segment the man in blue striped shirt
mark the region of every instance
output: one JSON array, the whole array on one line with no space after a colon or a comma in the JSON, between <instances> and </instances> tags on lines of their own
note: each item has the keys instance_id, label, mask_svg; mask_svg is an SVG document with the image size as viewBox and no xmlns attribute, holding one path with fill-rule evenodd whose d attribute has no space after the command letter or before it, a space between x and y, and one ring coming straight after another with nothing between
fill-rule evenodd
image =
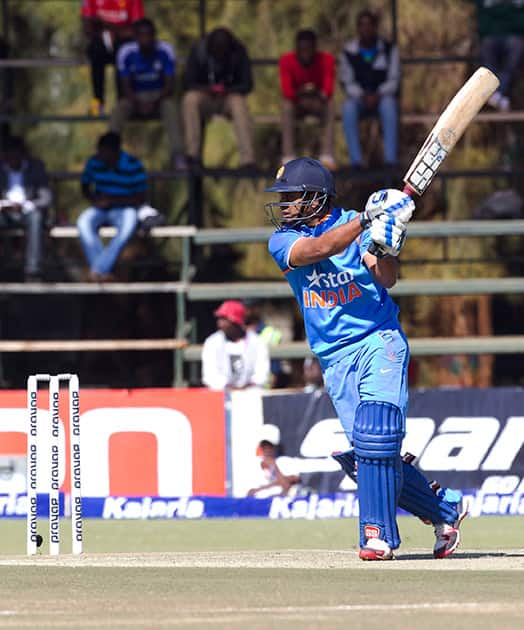
<instances>
[{"instance_id":1,"label":"man in blue striped shirt","mask_svg":"<svg viewBox=\"0 0 524 630\"><path fill-rule=\"evenodd\" d=\"M133 235L138 223L137 208L144 203L147 186L147 177L142 163L136 158L121 150L121 140L118 134L110 132L98 138L97 153L87 161L82 177L82 193L93 204L81 214L77 222L80 240L90 267L90 278L95 281L103 281L111 278L111 272L121 251ZM101 226L113 226L118 230L116 235L105 247L98 233Z\"/></svg>"},{"instance_id":2,"label":"man in blue striped shirt","mask_svg":"<svg viewBox=\"0 0 524 630\"><path fill-rule=\"evenodd\" d=\"M143 118L148 118L160 115L165 128L173 165L178 171L187 168L178 117L178 112L173 99L176 60L173 47L166 42L157 40L155 26L151 20L145 18L133 23L135 40L122 46L117 54L117 69L122 88L123 96L112 112L110 123L110 130L120 133L126 120L133 116Z\"/></svg>"}]
</instances>

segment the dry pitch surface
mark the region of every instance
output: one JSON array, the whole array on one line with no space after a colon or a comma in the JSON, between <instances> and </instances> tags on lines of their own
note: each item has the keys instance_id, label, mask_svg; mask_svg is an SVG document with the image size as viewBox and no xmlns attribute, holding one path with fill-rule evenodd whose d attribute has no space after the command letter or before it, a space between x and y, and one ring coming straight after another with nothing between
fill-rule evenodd
<instances>
[{"instance_id":1,"label":"dry pitch surface","mask_svg":"<svg viewBox=\"0 0 524 630\"><path fill-rule=\"evenodd\" d=\"M396 561L377 564L358 561L356 545L356 520L313 521L223 521L173 522L159 521L108 522L88 521L86 525L86 553L77 559L70 556L28 558L18 553L23 550L25 521L0 521L0 628L287 628L348 628L365 629L420 627L425 630L524 628L524 517L474 519L465 522L462 548L450 560L434 561L428 552L432 543L432 530L411 519L400 519L404 544Z\"/></svg>"}]
</instances>

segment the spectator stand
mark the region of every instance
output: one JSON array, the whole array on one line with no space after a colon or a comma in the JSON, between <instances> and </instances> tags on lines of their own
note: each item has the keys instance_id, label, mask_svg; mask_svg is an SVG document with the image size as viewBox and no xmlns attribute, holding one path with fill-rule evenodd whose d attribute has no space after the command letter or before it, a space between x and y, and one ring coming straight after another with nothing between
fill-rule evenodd
<instances>
[{"instance_id":1,"label":"spectator stand","mask_svg":"<svg viewBox=\"0 0 524 630\"><path fill-rule=\"evenodd\" d=\"M112 340L96 340L84 345L72 339L71 346L61 346L62 340L39 346L29 340L2 342L0 352L14 352L72 348L79 350L129 348L134 344L142 349L147 346L174 351L174 384L178 386L184 383L183 362L197 360L199 349L195 344L184 347L189 336L195 339L195 330L191 331L186 316L187 303L194 301L213 301L228 297L253 297L290 298L289 288L283 283L200 284L191 282L194 247L215 243L263 242L271 231L264 228L243 231L201 229L202 178L272 177L272 173L242 173L229 169L203 169L187 173L164 171L150 174L153 182L174 177L185 178L189 181L187 220L190 225L187 229L168 226L154 228L151 233L152 238L181 238L183 246L180 280L176 282L150 283L114 283L103 285L76 283L54 284L0 284L0 295L24 294L133 293L162 292L175 295L177 319L175 339L135 340L119 340L111 347ZM520 278L488 279L477 278L473 280L442 280L400 281L393 291L393 295L435 295L523 293L524 280ZM524 337L498 338L413 340L412 346L414 355L442 354L450 351L474 353L488 352L524 353ZM524 234L524 222L514 221L457 222L431 223L431 227L416 222L411 225L410 235L423 238L437 236L446 239L458 236L487 236ZM28 124L57 122L66 124L100 122L106 119L83 116L20 114L0 114L0 121ZM514 170L496 169L479 169L463 171L447 171L438 175L443 195L446 199L446 182L453 178L515 178L524 175ZM0 68L30 68L75 67L85 63L79 59L14 59L0 60ZM507 123L524 121L524 111L505 112L483 112L475 119L479 123ZM433 64L449 62L471 63L475 59L465 56L433 58L426 57L402 59L402 64ZM276 357L307 357L308 351L303 343L295 343L275 348L271 353ZM402 112L401 124L431 126L439 113L413 114ZM76 229L68 226L53 226L49 233L51 238L76 238ZM76 173L53 173L52 178L55 186L78 177ZM200 31L206 32L206 0L198 2ZM371 180L386 174L366 171L352 175L356 181ZM277 124L277 117L262 114L254 117L257 124ZM8 0L1 1L5 33L8 25ZM397 0L391 0L394 34L396 32ZM277 64L274 59L254 59L254 65ZM392 185L400 179L401 173L389 174Z\"/></svg>"},{"instance_id":2,"label":"spectator stand","mask_svg":"<svg viewBox=\"0 0 524 630\"><path fill-rule=\"evenodd\" d=\"M14 283L0 284L0 295L27 294L60 294L165 293L173 295L176 301L177 323L174 339L125 340L93 340L85 343L73 340L34 342L30 340L13 340L0 342L0 352L73 351L143 349L162 349L174 351L174 386L181 386L184 382L183 362L199 360L200 347L194 344L186 346L186 338L195 338L195 330L188 327L186 305L191 302L214 302L226 296L238 299L250 297L278 299L292 299L291 291L288 285L282 281L269 282L203 283L191 282L192 271L189 240L198 246L216 243L266 242L271 230L267 228L229 230L202 230L166 226L154 228L153 237L183 238L185 252L180 280L176 282L122 283L95 284L89 283ZM393 296L432 295L522 294L524 290L524 277L484 278L452 280L400 280L391 292ZM418 238L449 238L456 237L524 235L524 220L492 221L412 222L411 234ZM413 339L412 350L415 356L440 355L451 351L481 354L488 352L520 354L524 352L524 336L452 339ZM293 343L271 348L273 358L302 358L310 354L305 343ZM50 233L53 238L76 238L76 228L57 228Z\"/></svg>"}]
</instances>

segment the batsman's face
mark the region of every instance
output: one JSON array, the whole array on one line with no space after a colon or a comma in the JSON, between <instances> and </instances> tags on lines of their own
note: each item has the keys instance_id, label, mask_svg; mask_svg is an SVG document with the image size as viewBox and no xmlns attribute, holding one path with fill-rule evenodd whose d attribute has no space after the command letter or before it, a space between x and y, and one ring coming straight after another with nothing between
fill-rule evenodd
<instances>
[{"instance_id":1,"label":"batsman's face","mask_svg":"<svg viewBox=\"0 0 524 630\"><path fill-rule=\"evenodd\" d=\"M286 204L282 206L281 214L282 218L288 220L296 218L302 215L302 194L294 192L286 192L280 194L280 203Z\"/></svg>"},{"instance_id":2,"label":"batsman's face","mask_svg":"<svg viewBox=\"0 0 524 630\"><path fill-rule=\"evenodd\" d=\"M281 218L287 221L297 218L302 218L310 216L317 212L318 202L314 197L314 194L312 199L309 194L304 195L303 193L291 192L281 193L280 199L281 207Z\"/></svg>"}]
</instances>

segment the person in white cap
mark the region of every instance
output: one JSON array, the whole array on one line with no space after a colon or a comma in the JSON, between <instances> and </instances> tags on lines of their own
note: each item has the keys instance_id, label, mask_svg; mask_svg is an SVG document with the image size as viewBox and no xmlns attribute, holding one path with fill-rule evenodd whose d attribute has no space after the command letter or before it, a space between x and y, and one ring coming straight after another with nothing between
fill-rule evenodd
<instances>
[{"instance_id":1,"label":"person in white cap","mask_svg":"<svg viewBox=\"0 0 524 630\"><path fill-rule=\"evenodd\" d=\"M214 314L217 319L217 331L209 336L204 343L202 353L202 382L212 390L237 389L242 389L253 386L264 387L268 382L270 371L269 353L266 345L253 330L246 330L245 321L245 307L240 301L228 300L221 304Z\"/></svg>"}]
</instances>

